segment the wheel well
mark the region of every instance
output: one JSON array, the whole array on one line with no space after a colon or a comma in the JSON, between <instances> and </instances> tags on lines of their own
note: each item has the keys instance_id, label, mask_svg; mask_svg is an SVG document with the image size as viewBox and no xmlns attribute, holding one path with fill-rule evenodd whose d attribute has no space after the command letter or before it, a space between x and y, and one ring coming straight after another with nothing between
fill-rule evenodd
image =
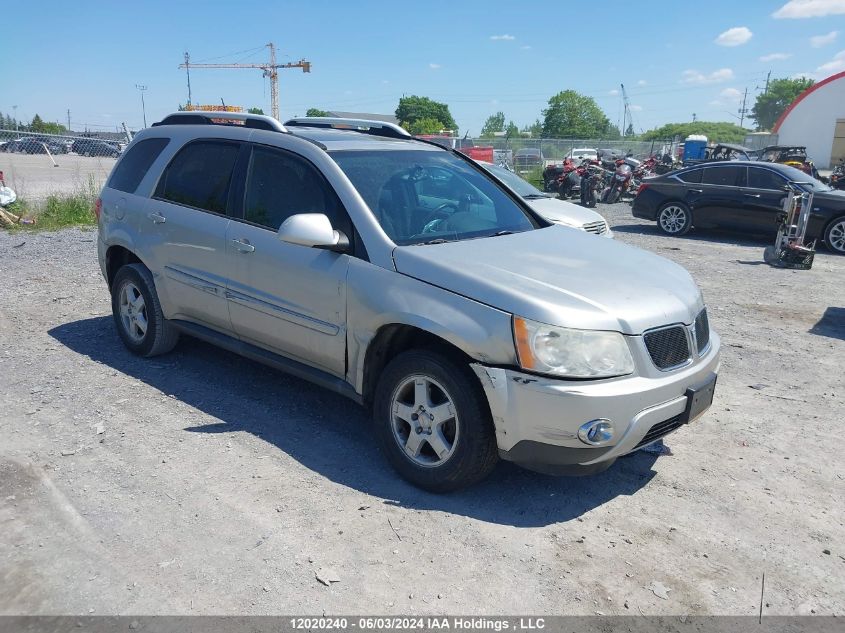
<instances>
[{"instance_id":1,"label":"wheel well","mask_svg":"<svg viewBox=\"0 0 845 633\"><path fill-rule=\"evenodd\" d=\"M363 387L364 405L370 406L378 380L385 366L400 353L412 349L424 349L441 353L460 364L468 364L472 359L459 348L442 338L429 332L416 327L402 324L389 324L381 327L368 346L365 358Z\"/></svg>"},{"instance_id":2,"label":"wheel well","mask_svg":"<svg viewBox=\"0 0 845 633\"><path fill-rule=\"evenodd\" d=\"M142 263L140 259L133 253L124 247L120 246L111 246L106 253L106 265L108 285L111 287L112 282L118 270L125 265L132 263Z\"/></svg>"}]
</instances>

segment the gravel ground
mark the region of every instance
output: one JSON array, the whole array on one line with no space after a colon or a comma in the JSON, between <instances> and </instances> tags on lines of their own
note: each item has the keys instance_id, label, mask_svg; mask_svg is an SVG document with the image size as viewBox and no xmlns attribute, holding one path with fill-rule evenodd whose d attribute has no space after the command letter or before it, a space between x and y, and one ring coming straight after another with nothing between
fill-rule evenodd
<instances>
[{"instance_id":1,"label":"gravel ground","mask_svg":"<svg viewBox=\"0 0 845 633\"><path fill-rule=\"evenodd\" d=\"M333 613L758 614L764 572L763 614L845 614L845 550L842 412L845 404L842 363L845 358L845 259L820 252L811 272L780 271L762 264L763 243L713 233L663 238L652 225L631 218L628 205L600 206L622 241L650 249L687 267L704 290L714 327L723 337L723 364L711 413L667 438L672 455L637 454L590 478L550 478L503 463L483 484L451 496L428 495L400 481L371 442L364 412L340 397L200 342L185 339L173 354L150 361L132 357L120 343L111 321L108 294L96 264L94 231L69 230L52 234L0 233L0 376L0 614L220 614ZM325 587L316 576L334 573L339 580Z\"/></svg>"}]
</instances>

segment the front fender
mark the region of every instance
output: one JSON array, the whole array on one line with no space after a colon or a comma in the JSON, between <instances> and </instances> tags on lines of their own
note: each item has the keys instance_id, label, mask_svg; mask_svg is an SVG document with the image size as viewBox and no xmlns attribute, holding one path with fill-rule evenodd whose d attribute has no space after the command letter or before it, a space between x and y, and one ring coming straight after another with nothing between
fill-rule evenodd
<instances>
[{"instance_id":1,"label":"front fender","mask_svg":"<svg viewBox=\"0 0 845 633\"><path fill-rule=\"evenodd\" d=\"M358 393L363 393L364 366L367 348L381 327L393 324L412 326L439 337L460 349L470 357L490 365L515 365L516 360L511 327L511 314L410 277L355 259L350 264L348 276L348 328L347 343L349 352L348 379Z\"/></svg>"}]
</instances>

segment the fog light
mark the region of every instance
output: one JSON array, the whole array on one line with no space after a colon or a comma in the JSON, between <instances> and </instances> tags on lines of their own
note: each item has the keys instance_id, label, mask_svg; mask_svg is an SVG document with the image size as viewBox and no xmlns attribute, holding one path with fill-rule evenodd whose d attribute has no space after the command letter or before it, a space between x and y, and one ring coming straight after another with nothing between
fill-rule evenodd
<instances>
[{"instance_id":1,"label":"fog light","mask_svg":"<svg viewBox=\"0 0 845 633\"><path fill-rule=\"evenodd\" d=\"M581 441L592 446L600 446L606 444L612 440L614 435L614 427L610 420L601 418L587 422L580 427L578 432L578 436Z\"/></svg>"}]
</instances>

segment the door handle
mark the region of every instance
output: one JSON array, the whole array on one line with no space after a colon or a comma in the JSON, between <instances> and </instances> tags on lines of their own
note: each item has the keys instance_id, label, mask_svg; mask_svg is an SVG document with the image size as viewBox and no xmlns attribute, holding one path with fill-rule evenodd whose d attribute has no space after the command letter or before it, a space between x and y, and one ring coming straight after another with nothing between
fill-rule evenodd
<instances>
[{"instance_id":1,"label":"door handle","mask_svg":"<svg viewBox=\"0 0 845 633\"><path fill-rule=\"evenodd\" d=\"M695 193L699 194L703 193L703 190L701 189L689 189L690 194L691 193Z\"/></svg>"},{"instance_id":2,"label":"door handle","mask_svg":"<svg viewBox=\"0 0 845 633\"><path fill-rule=\"evenodd\" d=\"M147 216L154 224L165 223L166 219L164 216L157 212L150 212Z\"/></svg>"},{"instance_id":3,"label":"door handle","mask_svg":"<svg viewBox=\"0 0 845 633\"><path fill-rule=\"evenodd\" d=\"M758 198L762 197L761 196L761 194L746 194L748 193L744 194L745 197Z\"/></svg>"},{"instance_id":4,"label":"door handle","mask_svg":"<svg viewBox=\"0 0 845 633\"><path fill-rule=\"evenodd\" d=\"M233 239L232 242L233 246L241 253L250 253L255 251L255 247L245 240L237 239Z\"/></svg>"}]
</instances>

